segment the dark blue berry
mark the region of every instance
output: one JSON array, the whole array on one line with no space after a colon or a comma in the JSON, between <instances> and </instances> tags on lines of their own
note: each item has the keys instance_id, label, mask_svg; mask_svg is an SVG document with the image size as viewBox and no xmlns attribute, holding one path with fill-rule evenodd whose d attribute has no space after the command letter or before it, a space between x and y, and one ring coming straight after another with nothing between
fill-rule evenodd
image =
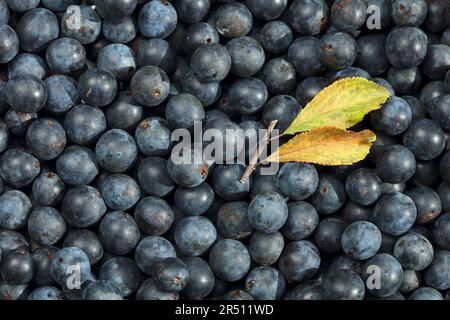
<instances>
[{"instance_id":1,"label":"dark blue berry","mask_svg":"<svg viewBox=\"0 0 450 320\"><path fill-rule=\"evenodd\" d=\"M10 64L8 68L8 78L11 79L19 75L29 74L33 75L38 78L43 79L46 77L49 72L48 67L46 61L36 54L30 53L23 53L16 56Z\"/></svg>"},{"instance_id":2,"label":"dark blue berry","mask_svg":"<svg viewBox=\"0 0 450 320\"><path fill-rule=\"evenodd\" d=\"M38 160L24 149L20 148L11 148L3 153L0 158L0 176L5 182L13 187L20 188L31 184L40 172L40 164Z\"/></svg>"},{"instance_id":3,"label":"dark blue berry","mask_svg":"<svg viewBox=\"0 0 450 320\"><path fill-rule=\"evenodd\" d=\"M145 233L151 235L161 235L167 232L170 228L174 220L174 214L171 207L165 200L155 197L150 196L144 198L140 200L136 207L134 211L134 215L137 224L140 230Z\"/></svg>"},{"instance_id":4,"label":"dark blue berry","mask_svg":"<svg viewBox=\"0 0 450 320\"><path fill-rule=\"evenodd\" d=\"M139 149L144 155L151 156L164 156L168 154L172 146L171 137L171 131L169 127L169 123L164 119L157 117L152 117L144 120L137 126L135 133L135 137L137 145Z\"/></svg>"},{"instance_id":5,"label":"dark blue berry","mask_svg":"<svg viewBox=\"0 0 450 320\"><path fill-rule=\"evenodd\" d=\"M293 241L286 246L279 260L279 268L286 280L292 282L303 282L310 279L318 272L321 260L319 251L315 245L308 241L303 240L301 241Z\"/></svg>"},{"instance_id":6,"label":"dark blue berry","mask_svg":"<svg viewBox=\"0 0 450 320\"><path fill-rule=\"evenodd\" d=\"M99 38L101 31L102 20L94 10L89 6L83 5L79 6L77 5L70 5L65 9L65 12L61 19L61 29L64 36L74 38L84 45L95 42Z\"/></svg>"},{"instance_id":7,"label":"dark blue berry","mask_svg":"<svg viewBox=\"0 0 450 320\"><path fill-rule=\"evenodd\" d=\"M231 74L241 77L249 77L255 75L262 67L265 61L265 54L263 49L260 43L255 39L251 37L239 37L231 40L226 44L226 48L231 58Z\"/></svg>"},{"instance_id":8,"label":"dark blue berry","mask_svg":"<svg viewBox=\"0 0 450 320\"><path fill-rule=\"evenodd\" d=\"M212 18L214 26L220 35L227 38L233 38L237 37L244 36L250 31L253 25L253 18L251 13L248 7L241 3L237 2L230 2L222 5L218 7Z\"/></svg>"},{"instance_id":9,"label":"dark blue berry","mask_svg":"<svg viewBox=\"0 0 450 320\"><path fill-rule=\"evenodd\" d=\"M214 192L212 188L207 183L203 183L196 187L191 188L187 188L179 187L176 191L174 195L174 203L176 207L182 210L184 214L189 215L200 215L204 213L209 209L212 204L214 200Z\"/></svg>"},{"instance_id":10,"label":"dark blue berry","mask_svg":"<svg viewBox=\"0 0 450 320\"><path fill-rule=\"evenodd\" d=\"M204 298L210 294L213 289L215 282L214 274L211 268L207 262L201 258L197 257L191 257L183 259L183 260L188 270L190 276L188 281L181 293L186 296L190 299L200 299Z\"/></svg>"},{"instance_id":11,"label":"dark blue berry","mask_svg":"<svg viewBox=\"0 0 450 320\"><path fill-rule=\"evenodd\" d=\"M104 70L111 72L119 81L128 80L132 77L137 68L137 64L134 52L128 47L122 44L111 44L104 47L99 53L97 59L98 68Z\"/></svg>"},{"instance_id":12,"label":"dark blue berry","mask_svg":"<svg viewBox=\"0 0 450 320\"><path fill-rule=\"evenodd\" d=\"M18 112L31 113L36 112L43 108L47 99L47 91L44 82L40 79L32 75L27 74L23 75L19 75L8 81L5 88L6 92L6 101L14 110Z\"/></svg>"},{"instance_id":13,"label":"dark blue berry","mask_svg":"<svg viewBox=\"0 0 450 320\"><path fill-rule=\"evenodd\" d=\"M160 68L167 73L171 73L175 68L175 63L177 56L175 51L171 48L169 43L163 39L156 38L145 41L140 47L137 57L138 64L140 67L147 66L156 66Z\"/></svg>"},{"instance_id":14,"label":"dark blue berry","mask_svg":"<svg viewBox=\"0 0 450 320\"><path fill-rule=\"evenodd\" d=\"M427 52L427 36L423 31L417 28L409 27L400 27L392 30L389 34L386 40L386 56L393 66L399 69L406 69L415 67L421 64L425 57Z\"/></svg>"},{"instance_id":15,"label":"dark blue berry","mask_svg":"<svg viewBox=\"0 0 450 320\"><path fill-rule=\"evenodd\" d=\"M424 186L418 186L407 191L404 193L408 196L414 201L417 211L417 223L424 224L428 223L438 216L439 216L442 210L442 204L437 193L432 189L428 187Z\"/></svg>"},{"instance_id":16,"label":"dark blue berry","mask_svg":"<svg viewBox=\"0 0 450 320\"><path fill-rule=\"evenodd\" d=\"M189 280L190 276L188 268L186 264L180 259L172 257L169 257L157 262L153 264L152 269L152 276L155 281L156 285L162 290L169 292L178 292L182 290L187 284Z\"/></svg>"},{"instance_id":17,"label":"dark blue berry","mask_svg":"<svg viewBox=\"0 0 450 320\"><path fill-rule=\"evenodd\" d=\"M112 173L118 173L127 171L135 162L138 150L133 137L126 132L120 129L112 129L103 134L98 140L95 148L95 152L97 160L102 167ZM116 152L116 150L120 150L120 152Z\"/></svg>"},{"instance_id":18,"label":"dark blue berry","mask_svg":"<svg viewBox=\"0 0 450 320\"><path fill-rule=\"evenodd\" d=\"M252 226L249 221L248 212L249 204L242 201L236 202L228 202L221 206L217 213L217 219L216 223L218 230L223 237L238 240L244 239L248 237L252 234L254 230Z\"/></svg>"},{"instance_id":19,"label":"dark blue berry","mask_svg":"<svg viewBox=\"0 0 450 320\"><path fill-rule=\"evenodd\" d=\"M329 11L328 6L325 1L321 0L296 0L292 2L289 8L289 22L293 29L298 32L305 35L315 35L320 33L327 26Z\"/></svg>"},{"instance_id":20,"label":"dark blue berry","mask_svg":"<svg viewBox=\"0 0 450 320\"><path fill-rule=\"evenodd\" d=\"M178 249L184 254L188 256L199 256L203 254L215 243L217 236L217 232L214 226L210 220L202 216L191 216L181 219L176 225L174 237L175 243Z\"/></svg>"},{"instance_id":21,"label":"dark blue berry","mask_svg":"<svg viewBox=\"0 0 450 320\"><path fill-rule=\"evenodd\" d=\"M223 240L219 240L212 248L209 255L209 263L216 276L226 281L236 281L243 278L247 273L249 271L251 259L247 249L242 243L236 240L225 239Z\"/></svg>"},{"instance_id":22,"label":"dark blue berry","mask_svg":"<svg viewBox=\"0 0 450 320\"><path fill-rule=\"evenodd\" d=\"M75 280L79 280L81 285L91 277L91 271L88 257L81 249L74 247L68 247L57 251L53 257L51 264L51 273L56 282L64 288L70 287L78 285ZM78 272L77 276L73 277L75 271Z\"/></svg>"},{"instance_id":23,"label":"dark blue berry","mask_svg":"<svg viewBox=\"0 0 450 320\"><path fill-rule=\"evenodd\" d=\"M140 238L140 233L137 225L132 216L121 211L114 211L105 215L100 224L99 229L99 238L106 250L116 255L125 255L132 251L136 246Z\"/></svg>"},{"instance_id":24,"label":"dark blue berry","mask_svg":"<svg viewBox=\"0 0 450 320\"><path fill-rule=\"evenodd\" d=\"M40 52L47 48L48 45L53 41L58 38L59 32L58 20L54 13L44 8L35 8L28 11L22 16L17 25L17 34L19 38L20 48L27 52Z\"/></svg>"},{"instance_id":25,"label":"dark blue berry","mask_svg":"<svg viewBox=\"0 0 450 320\"><path fill-rule=\"evenodd\" d=\"M195 123L203 121L205 117L205 112L202 103L194 96L187 93L183 93L172 97L168 100L166 107L166 118L172 128L177 129L175 128L193 129Z\"/></svg>"},{"instance_id":26,"label":"dark blue berry","mask_svg":"<svg viewBox=\"0 0 450 320\"><path fill-rule=\"evenodd\" d=\"M288 94L294 90L296 83L296 74L295 70L291 64L287 61L281 58L275 58L266 63L261 75L263 80L267 87L270 92L274 94Z\"/></svg>"},{"instance_id":27,"label":"dark blue berry","mask_svg":"<svg viewBox=\"0 0 450 320\"><path fill-rule=\"evenodd\" d=\"M62 214L66 222L73 227L82 228L91 226L101 220L106 211L106 207L99 191L92 187L85 185L81 185L68 190L63 199L61 207ZM89 202L89 206L85 205Z\"/></svg>"},{"instance_id":28,"label":"dark blue berry","mask_svg":"<svg viewBox=\"0 0 450 320\"><path fill-rule=\"evenodd\" d=\"M377 203L374 209L371 219L378 227L380 230L389 235L398 236L407 232L413 225L416 219L417 213L416 206L411 198L399 192L391 192L383 195ZM402 212L402 215L399 215L398 212Z\"/></svg>"},{"instance_id":29,"label":"dark blue berry","mask_svg":"<svg viewBox=\"0 0 450 320\"><path fill-rule=\"evenodd\" d=\"M161 197L165 196L173 190L175 186L173 181L170 178L167 171L167 160L162 158L156 157L151 157L146 159L139 165L138 170L138 177L139 183L141 188L150 195L154 196Z\"/></svg>"},{"instance_id":30,"label":"dark blue berry","mask_svg":"<svg viewBox=\"0 0 450 320\"><path fill-rule=\"evenodd\" d=\"M324 297L329 300L363 300L365 293L365 289L363 280L357 274L350 270L342 269L330 271L325 277L322 287Z\"/></svg>"},{"instance_id":31,"label":"dark blue berry","mask_svg":"<svg viewBox=\"0 0 450 320\"><path fill-rule=\"evenodd\" d=\"M91 230L85 229L75 229L69 232L68 232L64 240L63 247L76 247L80 249L85 252L89 259L91 265L98 263L102 257L104 253L103 246L99 239L97 234Z\"/></svg>"},{"instance_id":32,"label":"dark blue berry","mask_svg":"<svg viewBox=\"0 0 450 320\"><path fill-rule=\"evenodd\" d=\"M342 69L350 66L355 62L357 55L357 44L355 40L348 33L342 32L332 32L324 35L321 40L321 45L319 54L322 64L329 68L334 69Z\"/></svg>"},{"instance_id":33,"label":"dark blue berry","mask_svg":"<svg viewBox=\"0 0 450 320\"><path fill-rule=\"evenodd\" d=\"M59 38L51 43L46 52L46 60L49 66L53 72L61 74L71 74L83 68L85 64L86 60L86 53L85 49L82 44L75 39L69 38Z\"/></svg>"},{"instance_id":34,"label":"dark blue berry","mask_svg":"<svg viewBox=\"0 0 450 320\"><path fill-rule=\"evenodd\" d=\"M19 39L15 31L10 26L6 25L1 25L0 28L0 63L4 64L9 62L15 58L19 50Z\"/></svg>"},{"instance_id":35,"label":"dark blue berry","mask_svg":"<svg viewBox=\"0 0 450 320\"><path fill-rule=\"evenodd\" d=\"M127 297L136 292L138 288L142 281L142 277L141 273L136 264L133 260L126 257L114 257L103 264L99 272L99 279L108 282L116 288L122 297Z\"/></svg>"},{"instance_id":36,"label":"dark blue berry","mask_svg":"<svg viewBox=\"0 0 450 320\"><path fill-rule=\"evenodd\" d=\"M376 170L379 177L385 182L394 183L398 183L405 182L409 179L414 175L416 166L416 162L415 158L413 154L409 149L402 145L395 144L385 148L383 152L376 162Z\"/></svg>"},{"instance_id":37,"label":"dark blue berry","mask_svg":"<svg viewBox=\"0 0 450 320\"><path fill-rule=\"evenodd\" d=\"M345 204L346 196L345 188L343 183L337 178L335 176L326 174L327 175L321 175L319 179L319 183L317 189L310 199L311 203L316 209L319 213L324 214L331 214L337 211Z\"/></svg>"},{"instance_id":38,"label":"dark blue berry","mask_svg":"<svg viewBox=\"0 0 450 320\"><path fill-rule=\"evenodd\" d=\"M433 259L434 251L431 243L424 237L416 233L411 232L399 238L396 243L394 249L394 255L404 268L416 271L422 270L429 266Z\"/></svg>"},{"instance_id":39,"label":"dark blue berry","mask_svg":"<svg viewBox=\"0 0 450 320\"><path fill-rule=\"evenodd\" d=\"M82 74L83 75L79 78L78 85L78 92L81 99L86 103L92 106L102 107L107 105L115 99L118 89L116 80L114 76L111 72L99 69L91 69Z\"/></svg>"},{"instance_id":40,"label":"dark blue berry","mask_svg":"<svg viewBox=\"0 0 450 320\"><path fill-rule=\"evenodd\" d=\"M217 44L201 45L196 49L191 58L191 69L199 80L202 82L207 82L222 81L228 74L231 68L231 58L226 48L220 44L216 43Z\"/></svg>"},{"instance_id":41,"label":"dark blue berry","mask_svg":"<svg viewBox=\"0 0 450 320\"><path fill-rule=\"evenodd\" d=\"M33 263L31 255L28 251L23 248L19 248L11 251L6 254L2 259L0 267L0 274L3 280L7 283L11 285L24 285L28 283L32 280L33 276Z\"/></svg>"},{"instance_id":42,"label":"dark blue berry","mask_svg":"<svg viewBox=\"0 0 450 320\"><path fill-rule=\"evenodd\" d=\"M104 36L109 42L116 43L124 44L128 43L133 40L136 36L137 30L134 22L131 17L125 17L122 21L118 22L109 20L104 21L103 25L102 30Z\"/></svg>"},{"instance_id":43,"label":"dark blue berry","mask_svg":"<svg viewBox=\"0 0 450 320\"><path fill-rule=\"evenodd\" d=\"M46 110L52 113L59 114L63 114L69 111L73 107L78 104L79 100L77 85L76 81L68 76L60 75L53 75L45 80L45 84L47 91L47 101L45 107Z\"/></svg>"},{"instance_id":44,"label":"dark blue berry","mask_svg":"<svg viewBox=\"0 0 450 320\"><path fill-rule=\"evenodd\" d=\"M240 179L243 174L245 170L245 166L241 164L233 164L229 165L217 165L214 169L212 176L212 186L216 194L223 199L229 201L235 201L243 199L247 195L250 190L251 183L251 179L249 179L243 183L240 182Z\"/></svg>"},{"instance_id":45,"label":"dark blue berry","mask_svg":"<svg viewBox=\"0 0 450 320\"><path fill-rule=\"evenodd\" d=\"M199 22L205 18L209 11L211 4L211 0L181 0L173 2L176 10L177 10L179 20L187 24L191 24Z\"/></svg>"},{"instance_id":46,"label":"dark blue berry","mask_svg":"<svg viewBox=\"0 0 450 320\"><path fill-rule=\"evenodd\" d=\"M382 253L384 254L378 254L366 261L366 262L363 266L363 270L362 274L363 278L366 283L368 292L377 297L387 297L395 293L399 288L402 282L403 276L403 271L400 263L391 255ZM374 273L374 269L378 277L378 286L373 286L370 277ZM378 272L375 268L374 267L378 268Z\"/></svg>"},{"instance_id":47,"label":"dark blue berry","mask_svg":"<svg viewBox=\"0 0 450 320\"><path fill-rule=\"evenodd\" d=\"M367 3L363 0L335 0L331 8L331 21L335 27L339 28L338 29L350 32L361 28L366 21L367 9Z\"/></svg>"},{"instance_id":48,"label":"dark blue berry","mask_svg":"<svg viewBox=\"0 0 450 320\"><path fill-rule=\"evenodd\" d=\"M28 231L32 239L38 243L44 245L52 245L59 241L66 231L66 225L63 218L57 210L51 207L39 207L32 211L28 219Z\"/></svg>"},{"instance_id":49,"label":"dark blue berry","mask_svg":"<svg viewBox=\"0 0 450 320\"><path fill-rule=\"evenodd\" d=\"M165 38L171 34L176 28L178 18L177 13L171 2L162 0L153 0L146 3L140 10L138 24L140 33L144 36L150 38Z\"/></svg>"},{"instance_id":50,"label":"dark blue berry","mask_svg":"<svg viewBox=\"0 0 450 320\"><path fill-rule=\"evenodd\" d=\"M283 194L294 200L303 200L311 196L316 190L319 183L319 176L314 166L308 164L298 163L288 163L282 166L278 174L278 185Z\"/></svg>"},{"instance_id":51,"label":"dark blue berry","mask_svg":"<svg viewBox=\"0 0 450 320\"><path fill-rule=\"evenodd\" d=\"M273 20L281 16L285 9L287 5L288 0L246 0L245 3L252 13L257 19L264 20Z\"/></svg>"},{"instance_id":52,"label":"dark blue berry","mask_svg":"<svg viewBox=\"0 0 450 320\"><path fill-rule=\"evenodd\" d=\"M285 23L276 19L275 21L271 21L265 24L262 28L259 35L259 40L263 48L268 52L274 54L278 54L286 52L293 40L294 36L292 31L290 27Z\"/></svg>"},{"instance_id":53,"label":"dark blue berry","mask_svg":"<svg viewBox=\"0 0 450 320\"><path fill-rule=\"evenodd\" d=\"M155 66L146 66L141 68L136 72L131 80L130 87L132 93L137 102L145 106L150 107L156 106L163 102L169 96L170 82L168 76L163 70Z\"/></svg>"}]
</instances>

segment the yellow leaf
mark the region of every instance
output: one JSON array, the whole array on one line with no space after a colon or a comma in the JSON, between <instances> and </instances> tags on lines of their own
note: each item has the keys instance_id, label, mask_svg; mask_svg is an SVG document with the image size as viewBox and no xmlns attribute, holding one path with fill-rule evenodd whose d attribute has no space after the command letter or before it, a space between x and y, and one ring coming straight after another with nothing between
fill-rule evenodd
<instances>
[{"instance_id":1,"label":"yellow leaf","mask_svg":"<svg viewBox=\"0 0 450 320\"><path fill-rule=\"evenodd\" d=\"M285 132L285 134L291 134L306 131L325 126L333 126L339 128L346 129L351 127L362 120L365 115L371 111L378 109L389 97L389 92L383 87L373 82L363 78L358 77L354 78L346 78L335 82L318 93L310 103L303 109Z\"/></svg>"},{"instance_id":2,"label":"yellow leaf","mask_svg":"<svg viewBox=\"0 0 450 320\"><path fill-rule=\"evenodd\" d=\"M292 162L290 161L312 163L331 166L340 165L350 165L364 159L367 155L373 142L376 140L376 135L372 132L368 130L356 133L333 127L321 127L323 128L314 129L305 133L299 134L283 145L275 152L268 157L265 161L274 162Z\"/></svg>"}]
</instances>

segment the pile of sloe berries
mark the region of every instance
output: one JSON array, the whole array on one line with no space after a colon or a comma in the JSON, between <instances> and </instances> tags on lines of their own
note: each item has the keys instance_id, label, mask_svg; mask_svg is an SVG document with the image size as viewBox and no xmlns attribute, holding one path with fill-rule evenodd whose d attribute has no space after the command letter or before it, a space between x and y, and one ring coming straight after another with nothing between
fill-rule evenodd
<instances>
[{"instance_id":1,"label":"pile of sloe berries","mask_svg":"<svg viewBox=\"0 0 450 320\"><path fill-rule=\"evenodd\" d=\"M231 300L272 299L390 299L435 300L450 299L450 151L450 0L19 0L0 0L0 299L227 299ZM272 120L278 120L277 128L283 131L317 93L334 81L347 77L364 77L384 86L392 95L382 108L371 113L356 129L372 129L378 136L366 160L351 166L326 167L300 163L286 163L273 175L264 175L259 168L244 184L239 181L246 164L216 164L206 161L180 164L172 159L171 133L177 129L193 130L194 124L202 121L203 129L265 129ZM198 157L198 147L186 150Z\"/></svg>"}]
</instances>

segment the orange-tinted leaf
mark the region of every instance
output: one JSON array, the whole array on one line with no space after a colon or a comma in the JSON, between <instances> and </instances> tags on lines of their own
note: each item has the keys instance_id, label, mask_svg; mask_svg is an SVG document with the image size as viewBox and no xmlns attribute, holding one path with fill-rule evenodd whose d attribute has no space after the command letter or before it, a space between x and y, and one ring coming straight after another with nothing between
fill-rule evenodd
<instances>
[{"instance_id":1,"label":"orange-tinted leaf","mask_svg":"<svg viewBox=\"0 0 450 320\"><path fill-rule=\"evenodd\" d=\"M282 146L275 152L268 157L265 161L274 162L303 162L334 166L337 165L351 165L365 158L369 152L371 145L376 139L375 133L367 130L358 133L333 127L321 127L296 136Z\"/></svg>"}]
</instances>

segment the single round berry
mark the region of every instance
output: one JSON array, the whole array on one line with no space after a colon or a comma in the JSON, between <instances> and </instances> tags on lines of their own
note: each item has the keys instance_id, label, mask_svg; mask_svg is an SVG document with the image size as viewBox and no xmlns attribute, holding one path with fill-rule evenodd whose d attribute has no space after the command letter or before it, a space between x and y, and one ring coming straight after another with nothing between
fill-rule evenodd
<instances>
[{"instance_id":1,"label":"single round berry","mask_svg":"<svg viewBox=\"0 0 450 320\"><path fill-rule=\"evenodd\" d=\"M369 277L375 273L376 271L379 276L379 286L367 286L368 292L377 297L387 297L395 293L401 285L403 277L403 270L401 265L393 256L383 253L382 254L378 254L366 261L362 268L362 274L364 282L370 281Z\"/></svg>"},{"instance_id":2,"label":"single round berry","mask_svg":"<svg viewBox=\"0 0 450 320\"><path fill-rule=\"evenodd\" d=\"M134 211L134 215L137 224L140 230L145 233L151 235L161 235L167 232L170 228L174 220L174 214L171 207L165 200L155 197L150 196L141 199L136 206Z\"/></svg>"},{"instance_id":3,"label":"single round berry","mask_svg":"<svg viewBox=\"0 0 450 320\"><path fill-rule=\"evenodd\" d=\"M92 106L96 106L101 107L105 106L109 104L113 101L116 96L118 88L116 80L113 74L108 71L97 69L91 69L83 73L78 82L78 92L81 99L88 104Z\"/></svg>"},{"instance_id":4,"label":"single round berry","mask_svg":"<svg viewBox=\"0 0 450 320\"><path fill-rule=\"evenodd\" d=\"M244 36L250 31L253 25L253 18L251 13L247 6L241 3L237 2L230 2L222 5L218 7L212 18L214 26L220 35L227 38L233 38L237 37Z\"/></svg>"},{"instance_id":5,"label":"single round berry","mask_svg":"<svg viewBox=\"0 0 450 320\"><path fill-rule=\"evenodd\" d=\"M95 42L99 37L101 32L102 20L97 13L92 7L84 5L79 6L74 3L68 6L61 11L65 11L61 19L61 28L62 32L65 37L74 38L84 45Z\"/></svg>"},{"instance_id":6,"label":"single round berry","mask_svg":"<svg viewBox=\"0 0 450 320\"><path fill-rule=\"evenodd\" d=\"M245 36L232 39L227 43L225 47L229 54L231 59L231 74L241 77L250 77L254 75L261 69L264 64L265 60L265 54L263 49L260 43L254 38Z\"/></svg>"},{"instance_id":7,"label":"single round berry","mask_svg":"<svg viewBox=\"0 0 450 320\"><path fill-rule=\"evenodd\" d=\"M263 193L255 196L252 200L248 208L248 218L250 223L256 230L267 233L271 233L280 229L285 223L287 219L289 211L286 202L282 196L277 193L270 192L268 193Z\"/></svg>"},{"instance_id":8,"label":"single round berry","mask_svg":"<svg viewBox=\"0 0 450 320\"><path fill-rule=\"evenodd\" d=\"M178 20L177 12L171 3L171 2L163 0L153 0L146 3L139 12L138 24L140 33L144 36L150 38L165 38L175 31L177 24L177 18Z\"/></svg>"},{"instance_id":9,"label":"single round berry","mask_svg":"<svg viewBox=\"0 0 450 320\"><path fill-rule=\"evenodd\" d=\"M106 211L106 207L99 191L92 187L85 185L81 185L68 190L62 201L61 210L62 215L67 223L73 227L82 228L91 226L101 220ZM89 202L89 206L85 205Z\"/></svg>"},{"instance_id":10,"label":"single round berry","mask_svg":"<svg viewBox=\"0 0 450 320\"><path fill-rule=\"evenodd\" d=\"M348 177L346 181L346 190L347 194L352 201L359 205L365 206L370 205L376 202L382 193L381 180L377 175L375 171L363 168L361 168L352 172Z\"/></svg>"},{"instance_id":11,"label":"single round berry","mask_svg":"<svg viewBox=\"0 0 450 320\"><path fill-rule=\"evenodd\" d=\"M373 224L367 221L357 221L348 226L343 233L341 243L342 243L342 247L347 256L353 259L360 260L365 260L375 255L381 247L382 241L382 236L380 230Z\"/></svg>"},{"instance_id":12,"label":"single round berry","mask_svg":"<svg viewBox=\"0 0 450 320\"><path fill-rule=\"evenodd\" d=\"M433 121L425 118L423 119L419 119L413 122L403 136L403 143L415 156L419 160L425 160L423 161L431 160L439 156L445 147L445 139L444 134L440 126Z\"/></svg>"},{"instance_id":13,"label":"single round berry","mask_svg":"<svg viewBox=\"0 0 450 320\"><path fill-rule=\"evenodd\" d=\"M121 211L114 211L105 215L100 224L99 229L99 238L106 250L116 255L124 255L132 251L136 246L140 237L140 233L137 225L132 216Z\"/></svg>"},{"instance_id":14,"label":"single round berry","mask_svg":"<svg viewBox=\"0 0 450 320\"><path fill-rule=\"evenodd\" d=\"M389 34L386 41L386 56L393 66L399 69L408 69L420 65L425 58L427 51L427 36L422 30L412 27L400 27L392 30Z\"/></svg>"},{"instance_id":15,"label":"single round berry","mask_svg":"<svg viewBox=\"0 0 450 320\"><path fill-rule=\"evenodd\" d=\"M328 20L329 10L328 6L325 1L321 0L294 0L290 6L288 12L289 22L293 29L298 32L305 35L314 35L318 34L323 31L327 24Z\"/></svg>"},{"instance_id":16,"label":"single round berry","mask_svg":"<svg viewBox=\"0 0 450 320\"><path fill-rule=\"evenodd\" d=\"M100 191L105 202L107 206L113 210L120 211L124 211L129 209L135 205L139 199L140 195L140 189L137 182L131 177L127 175L123 174L112 174L105 178L102 182L100 186Z\"/></svg>"},{"instance_id":17,"label":"single round berry","mask_svg":"<svg viewBox=\"0 0 450 320\"><path fill-rule=\"evenodd\" d=\"M47 99L47 91L44 82L40 79L32 75L28 75L19 75L8 81L5 88L6 94L6 101L16 112L31 113L36 112L43 108Z\"/></svg>"},{"instance_id":18,"label":"single round berry","mask_svg":"<svg viewBox=\"0 0 450 320\"><path fill-rule=\"evenodd\" d=\"M301 241L293 241L286 246L279 260L279 269L287 281L296 282L303 282L310 279L318 272L321 260L319 250L315 245L308 241L303 240Z\"/></svg>"},{"instance_id":19,"label":"single round berry","mask_svg":"<svg viewBox=\"0 0 450 320\"><path fill-rule=\"evenodd\" d=\"M294 200L303 200L311 196L316 190L319 183L319 177L315 167L309 164L297 163L287 163L282 166L278 174L278 185L283 194Z\"/></svg>"},{"instance_id":20,"label":"single round berry","mask_svg":"<svg viewBox=\"0 0 450 320\"><path fill-rule=\"evenodd\" d=\"M103 134L98 140L95 148L95 152L97 160L102 167L112 173L118 173L127 171L135 162L138 152L136 144L132 136L120 129L112 129ZM120 153L116 151L120 149Z\"/></svg>"},{"instance_id":21,"label":"single round berry","mask_svg":"<svg viewBox=\"0 0 450 320\"><path fill-rule=\"evenodd\" d=\"M394 249L394 255L404 268L412 270L417 271L423 270L431 264L434 254L433 246L426 238L418 234L414 233L409 233L399 238L396 243Z\"/></svg>"},{"instance_id":22,"label":"single round berry","mask_svg":"<svg viewBox=\"0 0 450 320\"><path fill-rule=\"evenodd\" d=\"M342 69L350 66L355 62L357 55L357 44L355 40L348 34L344 32L332 32L324 35L321 40L321 45L320 49L319 54L322 64L329 68L334 69Z\"/></svg>"},{"instance_id":23,"label":"single round berry","mask_svg":"<svg viewBox=\"0 0 450 320\"><path fill-rule=\"evenodd\" d=\"M315 192L310 199L311 204L315 207L318 212L322 214L331 214L337 211L345 204L346 196L345 188L343 183L336 177L332 175L323 175L319 177L319 183L317 188Z\"/></svg>"},{"instance_id":24,"label":"single round berry","mask_svg":"<svg viewBox=\"0 0 450 320\"><path fill-rule=\"evenodd\" d=\"M168 76L163 70L155 66L146 66L141 68L136 72L131 80L130 86L132 94L138 103L148 107L156 106L163 102L169 96L170 82Z\"/></svg>"},{"instance_id":25,"label":"single round berry","mask_svg":"<svg viewBox=\"0 0 450 320\"><path fill-rule=\"evenodd\" d=\"M49 66L53 72L61 74L71 74L79 70L84 67L86 60L86 53L85 49L82 44L75 39L69 38L59 38L51 43L46 52L46 60Z\"/></svg>"},{"instance_id":26,"label":"single round berry","mask_svg":"<svg viewBox=\"0 0 450 320\"><path fill-rule=\"evenodd\" d=\"M220 278L226 281L236 281L243 278L247 273L249 271L251 259L247 249L241 242L229 239L225 239L217 242L212 248L209 255L209 263L215 274Z\"/></svg>"},{"instance_id":27,"label":"single round berry","mask_svg":"<svg viewBox=\"0 0 450 320\"><path fill-rule=\"evenodd\" d=\"M132 77L137 68L137 64L135 55L133 51L128 47L122 44L115 43L106 46L100 51L97 58L97 62L98 68L104 70L108 71L115 76L117 80L121 81L128 80Z\"/></svg>"},{"instance_id":28,"label":"single round berry","mask_svg":"<svg viewBox=\"0 0 450 320\"><path fill-rule=\"evenodd\" d=\"M186 264L181 260L177 258L170 257L155 263L152 267L152 276L155 282L160 289L169 292L178 292L182 290L187 284L189 280L190 276L188 268Z\"/></svg>"},{"instance_id":29,"label":"single round berry","mask_svg":"<svg viewBox=\"0 0 450 320\"><path fill-rule=\"evenodd\" d=\"M144 155L149 156L164 156L168 154L172 146L171 135L171 131L169 127L169 123L164 119L157 117L153 117L142 120L136 128L135 135L136 143L139 149Z\"/></svg>"},{"instance_id":30,"label":"single round berry","mask_svg":"<svg viewBox=\"0 0 450 320\"><path fill-rule=\"evenodd\" d=\"M222 81L228 74L231 68L231 58L226 48L220 44L216 43L217 44L202 45L196 49L191 58L191 69L199 80L202 82Z\"/></svg>"},{"instance_id":31,"label":"single round berry","mask_svg":"<svg viewBox=\"0 0 450 320\"><path fill-rule=\"evenodd\" d=\"M44 8L35 8L26 12L20 19L17 26L17 34L19 38L20 48L27 52L41 52L53 41L58 38L59 32L58 20L54 13Z\"/></svg>"},{"instance_id":32,"label":"single round berry","mask_svg":"<svg viewBox=\"0 0 450 320\"><path fill-rule=\"evenodd\" d=\"M15 31L10 26L6 25L2 25L0 28L0 63L4 64L10 62L15 58L18 53L19 49L19 39Z\"/></svg>"},{"instance_id":33,"label":"single round berry","mask_svg":"<svg viewBox=\"0 0 450 320\"><path fill-rule=\"evenodd\" d=\"M415 158L413 154L409 149L402 145L393 145L386 147L381 155L376 162L376 171L379 177L385 182L394 183L398 183L405 182L409 179L414 175L416 166L416 162Z\"/></svg>"},{"instance_id":34,"label":"single round berry","mask_svg":"<svg viewBox=\"0 0 450 320\"><path fill-rule=\"evenodd\" d=\"M40 159L45 160L51 160L59 156L64 149L66 144L66 134L62 125L55 120L48 118L42 118L33 122L28 129L26 137L28 147L33 154Z\"/></svg>"},{"instance_id":35,"label":"single round berry","mask_svg":"<svg viewBox=\"0 0 450 320\"><path fill-rule=\"evenodd\" d=\"M215 243L217 236L217 232L212 222L208 219L202 216L190 216L179 221L176 226L174 236L175 243L178 249L184 254L188 256L199 256L203 254Z\"/></svg>"},{"instance_id":36,"label":"single round berry","mask_svg":"<svg viewBox=\"0 0 450 320\"><path fill-rule=\"evenodd\" d=\"M375 206L371 220L378 226L381 231L390 235L397 236L404 234L412 227L416 219L417 213L416 206L411 198L401 193L395 192L391 192L383 195ZM402 215L399 215L398 212L402 212Z\"/></svg>"}]
</instances>

